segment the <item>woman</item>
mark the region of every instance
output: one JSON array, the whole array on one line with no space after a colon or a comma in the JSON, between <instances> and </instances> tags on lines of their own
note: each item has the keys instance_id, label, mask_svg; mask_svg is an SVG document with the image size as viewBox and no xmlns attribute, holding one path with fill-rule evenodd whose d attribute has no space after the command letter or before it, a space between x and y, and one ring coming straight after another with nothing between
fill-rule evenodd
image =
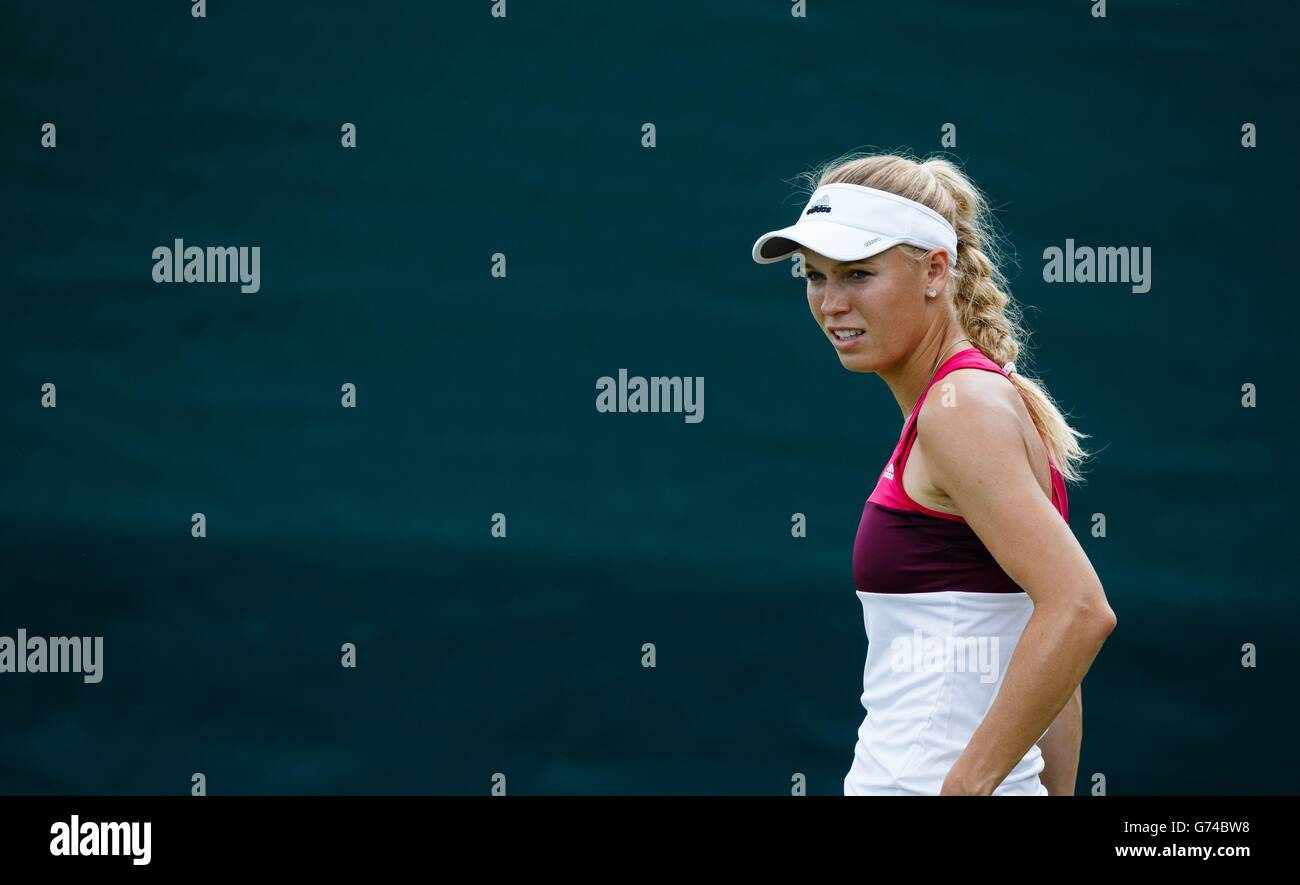
<instances>
[{"instance_id":1,"label":"woman","mask_svg":"<svg viewBox=\"0 0 1300 885\"><path fill-rule=\"evenodd\" d=\"M839 160L812 177L816 187L797 223L758 238L752 256L762 264L801 254L811 313L849 371L876 373L888 385L905 418L902 434L864 507L853 551L853 569L868 639L862 702L867 711L844 784L844 794L1070 795L1075 788L1081 736L1081 681L1116 621L1095 571L1069 528L1065 481L1078 481L1082 434L1071 428L1044 389L1014 368L1024 337L1004 279L992 259L986 200L958 168L944 159L876 155Z\"/></svg>"}]
</instances>

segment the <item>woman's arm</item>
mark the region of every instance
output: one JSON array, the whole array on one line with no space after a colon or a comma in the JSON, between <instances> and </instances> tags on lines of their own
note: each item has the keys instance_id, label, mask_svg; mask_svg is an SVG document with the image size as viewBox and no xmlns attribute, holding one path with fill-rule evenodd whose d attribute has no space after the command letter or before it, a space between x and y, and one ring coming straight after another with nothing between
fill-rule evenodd
<instances>
[{"instance_id":1,"label":"woman's arm","mask_svg":"<svg viewBox=\"0 0 1300 885\"><path fill-rule=\"evenodd\" d=\"M990 795L1057 718L1078 687L1116 621L1095 571L1070 529L1047 498L1034 475L1021 431L1019 394L1000 376L977 370L959 370L949 374L956 395L927 400L918 419L918 439L927 473L934 485L949 498L1004 570L1033 599L1033 612L1010 659L1002 687L986 715L945 780L941 793Z\"/></svg>"},{"instance_id":2,"label":"woman's arm","mask_svg":"<svg viewBox=\"0 0 1300 885\"><path fill-rule=\"evenodd\" d=\"M1044 768L1039 778L1051 796L1073 795L1076 784L1082 732L1081 689L1077 687L1074 693L1042 738L1037 742L1044 760Z\"/></svg>"}]
</instances>

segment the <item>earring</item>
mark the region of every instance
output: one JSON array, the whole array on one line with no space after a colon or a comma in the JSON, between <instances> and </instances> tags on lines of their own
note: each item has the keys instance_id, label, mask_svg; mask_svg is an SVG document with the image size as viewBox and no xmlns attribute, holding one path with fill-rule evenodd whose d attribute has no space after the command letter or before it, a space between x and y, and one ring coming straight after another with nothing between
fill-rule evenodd
<instances>
[{"instance_id":1,"label":"earring","mask_svg":"<svg viewBox=\"0 0 1300 885\"><path fill-rule=\"evenodd\" d=\"M933 288L927 290L926 297L933 298L937 297L937 291Z\"/></svg>"}]
</instances>

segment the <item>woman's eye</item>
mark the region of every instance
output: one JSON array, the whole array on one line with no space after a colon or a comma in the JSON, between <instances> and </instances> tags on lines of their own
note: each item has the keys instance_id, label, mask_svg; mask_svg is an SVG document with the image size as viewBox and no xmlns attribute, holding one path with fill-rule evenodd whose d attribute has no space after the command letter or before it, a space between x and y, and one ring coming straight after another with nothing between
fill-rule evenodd
<instances>
[{"instance_id":1,"label":"woman's eye","mask_svg":"<svg viewBox=\"0 0 1300 885\"><path fill-rule=\"evenodd\" d=\"M875 275L871 271L863 270L851 270L848 275L851 280L859 281ZM808 270L805 274L808 281L820 282L825 279L825 275L817 271Z\"/></svg>"}]
</instances>

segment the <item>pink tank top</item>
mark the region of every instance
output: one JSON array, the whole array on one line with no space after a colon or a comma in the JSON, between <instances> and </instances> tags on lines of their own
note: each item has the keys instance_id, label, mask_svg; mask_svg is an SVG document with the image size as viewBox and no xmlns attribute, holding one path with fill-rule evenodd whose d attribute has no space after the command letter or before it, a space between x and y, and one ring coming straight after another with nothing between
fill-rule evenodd
<instances>
[{"instance_id":1,"label":"pink tank top","mask_svg":"<svg viewBox=\"0 0 1300 885\"><path fill-rule=\"evenodd\" d=\"M902 486L903 471L916 437L916 421L929 390L951 372L962 368L976 368L1006 375L1001 368L976 348L968 348L952 356L939 367L909 416L896 447L864 507L854 546L853 567L857 590L868 593L913 593L958 590L988 593L1023 592L1005 572L962 517L927 508L911 499ZM1049 456L1053 506L1068 523L1068 502L1064 480Z\"/></svg>"}]
</instances>

